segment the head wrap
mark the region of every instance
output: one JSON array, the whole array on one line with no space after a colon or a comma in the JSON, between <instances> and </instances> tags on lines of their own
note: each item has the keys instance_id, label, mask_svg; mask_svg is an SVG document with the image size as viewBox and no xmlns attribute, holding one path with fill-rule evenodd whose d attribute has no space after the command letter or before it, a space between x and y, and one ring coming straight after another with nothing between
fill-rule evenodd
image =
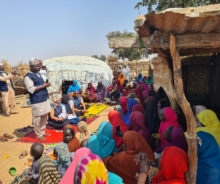
<instances>
[{"instance_id":1,"label":"head wrap","mask_svg":"<svg viewBox=\"0 0 220 184\"><path fill-rule=\"evenodd\" d=\"M33 58L29 61L29 65L35 65L39 64L39 60Z\"/></svg>"},{"instance_id":2,"label":"head wrap","mask_svg":"<svg viewBox=\"0 0 220 184\"><path fill-rule=\"evenodd\" d=\"M80 142L86 139L89 139L90 136L89 135L87 124L86 122L82 121L80 121L77 125L78 131L80 132L80 136L79 140Z\"/></svg>"},{"instance_id":3,"label":"head wrap","mask_svg":"<svg viewBox=\"0 0 220 184\"><path fill-rule=\"evenodd\" d=\"M54 103L58 101L58 100L62 98L63 97L59 94L54 94L53 93L52 100Z\"/></svg>"}]
</instances>

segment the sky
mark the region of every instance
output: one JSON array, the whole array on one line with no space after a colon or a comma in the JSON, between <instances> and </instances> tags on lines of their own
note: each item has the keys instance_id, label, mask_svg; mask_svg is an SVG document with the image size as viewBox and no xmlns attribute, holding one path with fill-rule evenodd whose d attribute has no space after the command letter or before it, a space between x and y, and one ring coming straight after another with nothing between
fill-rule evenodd
<instances>
[{"instance_id":1,"label":"sky","mask_svg":"<svg viewBox=\"0 0 220 184\"><path fill-rule=\"evenodd\" d=\"M0 22L0 60L5 59L11 64L15 65L22 61L26 64L32 58L44 60L55 57L75 55L90 56L95 54L99 55L103 54L107 55L111 53L106 36L110 31L123 31L126 29L131 32L134 32L134 20L137 16L147 13L147 8L143 7L139 10L133 8L139 0L113 0L109 1L105 0L0 0L1 11Z\"/></svg>"}]
</instances>

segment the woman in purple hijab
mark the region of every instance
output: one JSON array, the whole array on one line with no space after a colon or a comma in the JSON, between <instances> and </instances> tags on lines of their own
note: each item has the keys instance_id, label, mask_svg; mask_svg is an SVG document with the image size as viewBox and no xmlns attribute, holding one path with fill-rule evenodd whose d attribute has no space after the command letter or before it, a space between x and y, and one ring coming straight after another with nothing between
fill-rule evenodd
<instances>
[{"instance_id":1,"label":"woman in purple hijab","mask_svg":"<svg viewBox=\"0 0 220 184\"><path fill-rule=\"evenodd\" d=\"M152 149L153 144L152 143L152 139L150 133L150 131L146 128L145 123L145 118L144 114L138 111L136 111L132 113L130 117L131 124L128 127L129 130L133 130L140 134L146 141Z\"/></svg>"},{"instance_id":2,"label":"woman in purple hijab","mask_svg":"<svg viewBox=\"0 0 220 184\"><path fill-rule=\"evenodd\" d=\"M155 149L156 154L157 153L161 153L164 149L165 147L174 146L175 146L183 150L187 153L188 151L188 146L183 130L180 128L175 126L171 126L167 128L164 133L163 136L164 139L169 142L169 143L159 148Z\"/></svg>"},{"instance_id":3,"label":"woman in purple hijab","mask_svg":"<svg viewBox=\"0 0 220 184\"><path fill-rule=\"evenodd\" d=\"M97 97L97 102L104 102L104 98L106 97L107 93L105 86L103 85L101 81L97 83L99 84L98 85L96 91L97 95L96 93Z\"/></svg>"}]
</instances>

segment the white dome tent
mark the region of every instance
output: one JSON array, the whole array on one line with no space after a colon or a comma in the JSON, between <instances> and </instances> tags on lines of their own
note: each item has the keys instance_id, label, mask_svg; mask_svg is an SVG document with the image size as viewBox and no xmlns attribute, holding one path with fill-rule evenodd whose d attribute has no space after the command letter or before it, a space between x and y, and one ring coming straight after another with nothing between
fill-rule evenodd
<instances>
[{"instance_id":1,"label":"white dome tent","mask_svg":"<svg viewBox=\"0 0 220 184\"><path fill-rule=\"evenodd\" d=\"M43 65L46 66L47 70L47 76L48 80L51 84L51 85L48 89L49 92L55 92L60 90L62 85L64 81L69 81L71 84L73 80L77 80L82 90L85 90L89 82L90 83L91 82L96 89L96 87L99 81L102 81L103 85L106 87L110 86L112 82L113 76L111 68L104 62L100 60L91 57L83 56L66 56L64 57L57 57L43 61Z\"/></svg>"}]
</instances>

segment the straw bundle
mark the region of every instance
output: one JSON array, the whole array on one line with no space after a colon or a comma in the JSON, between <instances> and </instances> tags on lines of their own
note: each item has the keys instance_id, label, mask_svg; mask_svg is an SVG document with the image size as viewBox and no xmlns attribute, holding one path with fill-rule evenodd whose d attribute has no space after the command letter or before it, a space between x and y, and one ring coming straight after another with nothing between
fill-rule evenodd
<instances>
[{"instance_id":1,"label":"straw bundle","mask_svg":"<svg viewBox=\"0 0 220 184\"><path fill-rule=\"evenodd\" d=\"M20 77L24 77L28 72L30 69L29 65L27 64L23 64L25 63L20 62L17 67L17 71Z\"/></svg>"},{"instance_id":2,"label":"straw bundle","mask_svg":"<svg viewBox=\"0 0 220 184\"><path fill-rule=\"evenodd\" d=\"M167 59L164 58L160 56L157 57L159 58L155 58L151 61L151 65L152 63L154 70L153 69L154 87L156 92L159 88L159 87L163 87L170 101L171 105L171 107L175 110L177 110L177 104L175 98L174 99L175 94L173 82L172 72L171 72L169 64Z\"/></svg>"},{"instance_id":3,"label":"straw bundle","mask_svg":"<svg viewBox=\"0 0 220 184\"><path fill-rule=\"evenodd\" d=\"M109 63L116 62L118 61L118 57L115 55L108 55L108 58L107 59Z\"/></svg>"},{"instance_id":4,"label":"straw bundle","mask_svg":"<svg viewBox=\"0 0 220 184\"><path fill-rule=\"evenodd\" d=\"M12 71L11 65L9 64L7 60L2 60L3 65L4 63L5 68L5 72L10 74Z\"/></svg>"}]
</instances>

